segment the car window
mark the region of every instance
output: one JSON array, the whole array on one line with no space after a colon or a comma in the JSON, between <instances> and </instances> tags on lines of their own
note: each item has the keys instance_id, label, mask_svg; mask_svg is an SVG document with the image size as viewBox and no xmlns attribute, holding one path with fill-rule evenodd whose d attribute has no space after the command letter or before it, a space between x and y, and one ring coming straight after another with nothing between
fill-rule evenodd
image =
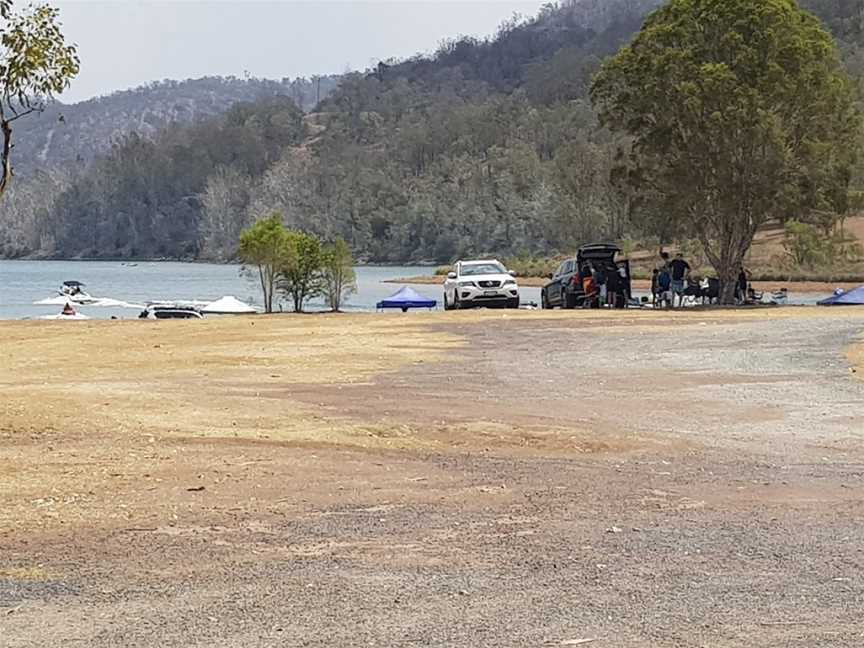
<instances>
[{"instance_id":1,"label":"car window","mask_svg":"<svg viewBox=\"0 0 864 648\"><path fill-rule=\"evenodd\" d=\"M461 268L461 276L472 276L490 274L505 274L505 269L499 263L482 263L478 264L463 265Z\"/></svg>"},{"instance_id":2,"label":"car window","mask_svg":"<svg viewBox=\"0 0 864 648\"><path fill-rule=\"evenodd\" d=\"M564 274L565 270L566 263L561 263L558 267L555 272L555 276L560 276Z\"/></svg>"},{"instance_id":3,"label":"car window","mask_svg":"<svg viewBox=\"0 0 864 648\"><path fill-rule=\"evenodd\" d=\"M565 264L565 274L569 274L573 272L574 263L571 259L571 261L567 261Z\"/></svg>"}]
</instances>

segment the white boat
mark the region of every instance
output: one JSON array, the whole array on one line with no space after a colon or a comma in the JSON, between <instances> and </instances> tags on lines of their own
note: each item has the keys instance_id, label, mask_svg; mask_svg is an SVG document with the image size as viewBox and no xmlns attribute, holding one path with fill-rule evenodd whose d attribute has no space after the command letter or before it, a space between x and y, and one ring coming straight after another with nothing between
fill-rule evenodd
<instances>
[{"instance_id":1,"label":"white boat","mask_svg":"<svg viewBox=\"0 0 864 648\"><path fill-rule=\"evenodd\" d=\"M81 313L79 313L67 302L61 312L57 314L43 316L38 319L44 320L87 320L91 318Z\"/></svg>"},{"instance_id":2,"label":"white boat","mask_svg":"<svg viewBox=\"0 0 864 648\"><path fill-rule=\"evenodd\" d=\"M55 305L64 306L67 304L72 304L78 306L83 306L143 309L145 305L132 303L111 298L94 297L83 290L84 284L77 281L64 281L56 296L47 298L33 302L34 305Z\"/></svg>"},{"instance_id":3,"label":"white boat","mask_svg":"<svg viewBox=\"0 0 864 648\"><path fill-rule=\"evenodd\" d=\"M221 298L207 304L201 308L201 312L207 314L218 314L222 315L237 314L253 314L257 313L256 309L241 301L232 296L224 296Z\"/></svg>"},{"instance_id":4,"label":"white boat","mask_svg":"<svg viewBox=\"0 0 864 648\"><path fill-rule=\"evenodd\" d=\"M47 315L39 317L38 319L43 320L89 320L89 317L81 313L76 313L73 315L67 315L62 313L51 315Z\"/></svg>"},{"instance_id":5,"label":"white boat","mask_svg":"<svg viewBox=\"0 0 864 648\"><path fill-rule=\"evenodd\" d=\"M85 284L78 281L64 281L59 292L60 296L66 299L67 302L78 304L91 304L97 300L84 290Z\"/></svg>"}]
</instances>

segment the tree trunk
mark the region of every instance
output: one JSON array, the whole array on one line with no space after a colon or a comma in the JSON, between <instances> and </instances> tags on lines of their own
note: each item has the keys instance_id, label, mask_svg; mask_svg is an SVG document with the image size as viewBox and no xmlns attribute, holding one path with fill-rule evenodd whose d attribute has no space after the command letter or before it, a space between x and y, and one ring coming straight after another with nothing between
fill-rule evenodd
<instances>
[{"instance_id":1,"label":"tree trunk","mask_svg":"<svg viewBox=\"0 0 864 648\"><path fill-rule=\"evenodd\" d=\"M733 278L720 278L720 289L719 298L720 304L727 305L733 305L735 302L735 295L737 280L737 273L733 273Z\"/></svg>"},{"instance_id":2,"label":"tree trunk","mask_svg":"<svg viewBox=\"0 0 864 648\"><path fill-rule=\"evenodd\" d=\"M719 302L723 305L735 305L736 286L739 274L743 267L744 258L751 245L756 232L756 228L752 218L745 214L726 218L726 226L713 241L703 232L699 237L707 258L716 271L720 285Z\"/></svg>"},{"instance_id":3,"label":"tree trunk","mask_svg":"<svg viewBox=\"0 0 864 648\"><path fill-rule=\"evenodd\" d=\"M0 123L0 129L3 135L2 158L0 158L0 165L2 165L2 169L0 169L0 197L4 194L12 175L11 159L12 137L12 128L9 120L3 119Z\"/></svg>"}]
</instances>

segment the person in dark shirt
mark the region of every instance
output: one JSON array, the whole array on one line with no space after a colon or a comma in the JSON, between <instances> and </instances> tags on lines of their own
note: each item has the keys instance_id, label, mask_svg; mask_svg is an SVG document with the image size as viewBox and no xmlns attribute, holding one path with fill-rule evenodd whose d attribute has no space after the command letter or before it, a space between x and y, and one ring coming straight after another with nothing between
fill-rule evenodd
<instances>
[{"instance_id":1,"label":"person in dark shirt","mask_svg":"<svg viewBox=\"0 0 864 648\"><path fill-rule=\"evenodd\" d=\"M736 285L736 298L741 303L745 303L747 299L748 289L748 274L744 267L742 266L739 273Z\"/></svg>"},{"instance_id":2,"label":"person in dark shirt","mask_svg":"<svg viewBox=\"0 0 864 648\"><path fill-rule=\"evenodd\" d=\"M608 293L607 274L604 268L599 265L593 268L593 274L592 272L595 287L598 292L599 305L606 305Z\"/></svg>"},{"instance_id":3,"label":"person in dark shirt","mask_svg":"<svg viewBox=\"0 0 864 648\"><path fill-rule=\"evenodd\" d=\"M671 275L667 265L659 269L657 280L659 295L659 303L660 307L667 305L672 305L673 299L671 288Z\"/></svg>"},{"instance_id":4,"label":"person in dark shirt","mask_svg":"<svg viewBox=\"0 0 864 648\"><path fill-rule=\"evenodd\" d=\"M659 269L655 268L652 273L651 287L652 297L652 304L655 308L659 306L660 298L661 293L659 283Z\"/></svg>"},{"instance_id":5,"label":"person in dark shirt","mask_svg":"<svg viewBox=\"0 0 864 648\"><path fill-rule=\"evenodd\" d=\"M683 307L684 298L684 294L686 287L687 281L691 268L684 258L682 253L678 253L675 259L669 263L669 267L671 278L671 287L673 294L673 307L675 296L679 301L679 305Z\"/></svg>"},{"instance_id":6,"label":"person in dark shirt","mask_svg":"<svg viewBox=\"0 0 864 648\"><path fill-rule=\"evenodd\" d=\"M621 279L617 267L608 271L607 282L607 304L613 308L617 308L619 304L619 295L621 292Z\"/></svg>"}]
</instances>

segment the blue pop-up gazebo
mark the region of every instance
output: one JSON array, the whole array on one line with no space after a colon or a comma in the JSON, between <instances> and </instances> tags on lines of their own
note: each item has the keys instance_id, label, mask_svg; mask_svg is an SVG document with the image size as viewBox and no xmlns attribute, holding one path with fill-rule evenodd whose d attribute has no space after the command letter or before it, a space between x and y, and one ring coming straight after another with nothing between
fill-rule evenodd
<instances>
[{"instance_id":1,"label":"blue pop-up gazebo","mask_svg":"<svg viewBox=\"0 0 864 648\"><path fill-rule=\"evenodd\" d=\"M862 286L852 290L843 292L838 292L826 299L819 301L818 304L826 306L831 305L864 305L864 286Z\"/></svg>"},{"instance_id":2,"label":"blue pop-up gazebo","mask_svg":"<svg viewBox=\"0 0 864 648\"><path fill-rule=\"evenodd\" d=\"M379 309L400 309L404 312L411 308L433 308L437 305L437 301L433 299L429 299L420 294L410 287L403 287L393 295L377 303L376 307Z\"/></svg>"}]
</instances>

